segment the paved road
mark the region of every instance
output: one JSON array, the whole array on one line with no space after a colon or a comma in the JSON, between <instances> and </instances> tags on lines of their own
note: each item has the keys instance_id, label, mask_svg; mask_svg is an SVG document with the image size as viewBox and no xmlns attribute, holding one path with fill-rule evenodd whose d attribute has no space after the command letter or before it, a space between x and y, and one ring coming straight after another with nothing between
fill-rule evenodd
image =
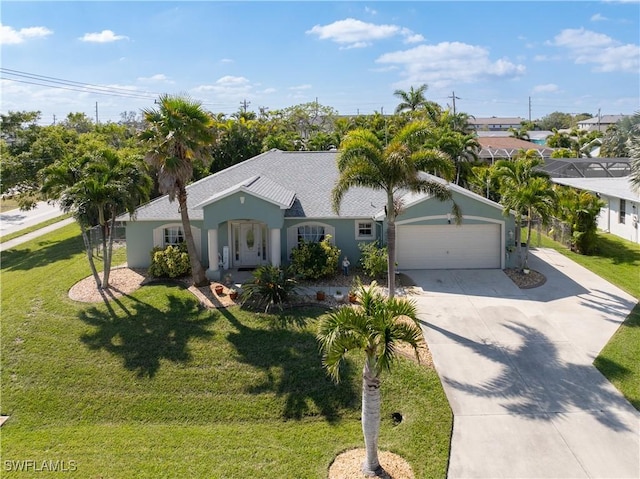
<instances>
[{"instance_id":1,"label":"paved road","mask_svg":"<svg viewBox=\"0 0 640 479\"><path fill-rule=\"evenodd\" d=\"M448 478L640 478L640 415L591 363L633 307L637 300L553 250L541 249L533 252L531 267L547 276L546 284L535 289L519 290L502 271L413 271L411 276L424 291L417 299L425 336L454 414L454 427Z\"/></svg>"},{"instance_id":2,"label":"paved road","mask_svg":"<svg viewBox=\"0 0 640 479\"><path fill-rule=\"evenodd\" d=\"M15 232L60 216L64 214L56 205L50 205L45 202L39 202L36 208L28 211L12 210L0 214L0 235L4 235ZM74 220L70 218L61 221L6 242L0 243L0 251L8 250L25 242L72 223Z\"/></svg>"}]
</instances>

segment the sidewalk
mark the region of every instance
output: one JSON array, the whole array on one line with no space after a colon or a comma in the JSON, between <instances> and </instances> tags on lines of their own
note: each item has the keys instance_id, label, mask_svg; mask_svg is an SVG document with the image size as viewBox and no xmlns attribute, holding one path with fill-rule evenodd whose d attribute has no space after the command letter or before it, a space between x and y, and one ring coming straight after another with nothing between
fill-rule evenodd
<instances>
[{"instance_id":1,"label":"sidewalk","mask_svg":"<svg viewBox=\"0 0 640 479\"><path fill-rule=\"evenodd\" d=\"M37 230L32 232L2 243L0 243L0 251L5 251L12 248L38 237L63 227L72 223L75 221L73 218L68 218L58 222Z\"/></svg>"}]
</instances>

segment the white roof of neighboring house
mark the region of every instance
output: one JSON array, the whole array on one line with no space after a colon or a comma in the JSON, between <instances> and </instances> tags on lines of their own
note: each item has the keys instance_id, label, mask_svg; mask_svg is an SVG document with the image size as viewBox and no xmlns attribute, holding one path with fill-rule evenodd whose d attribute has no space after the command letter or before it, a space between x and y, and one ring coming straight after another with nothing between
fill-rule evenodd
<instances>
[{"instance_id":1,"label":"white roof of neighboring house","mask_svg":"<svg viewBox=\"0 0 640 479\"><path fill-rule=\"evenodd\" d=\"M629 115L602 115L598 118L597 116L577 122L579 125L583 125L614 124Z\"/></svg>"},{"instance_id":2,"label":"white roof of neighboring house","mask_svg":"<svg viewBox=\"0 0 640 479\"><path fill-rule=\"evenodd\" d=\"M517 117L483 117L478 118L470 118L469 123L476 125L520 125L522 121L527 121L523 118Z\"/></svg>"},{"instance_id":3,"label":"white roof of neighboring house","mask_svg":"<svg viewBox=\"0 0 640 479\"><path fill-rule=\"evenodd\" d=\"M569 186L599 194L609 197L614 197L636 202L640 202L640 193L636 190L634 190L630 181L630 177L619 177L613 178L609 177L593 178L552 178L552 181L558 184Z\"/></svg>"}]
</instances>

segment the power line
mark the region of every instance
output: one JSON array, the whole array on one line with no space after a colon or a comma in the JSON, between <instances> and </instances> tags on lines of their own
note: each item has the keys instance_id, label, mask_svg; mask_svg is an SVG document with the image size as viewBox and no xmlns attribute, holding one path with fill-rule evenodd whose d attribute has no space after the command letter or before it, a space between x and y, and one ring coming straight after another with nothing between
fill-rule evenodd
<instances>
[{"instance_id":1,"label":"power line","mask_svg":"<svg viewBox=\"0 0 640 479\"><path fill-rule=\"evenodd\" d=\"M84 83L52 77L13 70L5 68L0 68L1 79L20 83L31 84L51 88L112 96L144 99L148 100L160 96L157 93L144 91L135 90Z\"/></svg>"}]
</instances>

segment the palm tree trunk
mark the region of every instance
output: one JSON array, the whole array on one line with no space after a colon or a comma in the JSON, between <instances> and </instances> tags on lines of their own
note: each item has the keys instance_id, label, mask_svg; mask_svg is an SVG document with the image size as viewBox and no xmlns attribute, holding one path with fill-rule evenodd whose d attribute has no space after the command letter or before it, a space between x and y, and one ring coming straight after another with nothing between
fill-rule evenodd
<instances>
[{"instance_id":1,"label":"palm tree trunk","mask_svg":"<svg viewBox=\"0 0 640 479\"><path fill-rule=\"evenodd\" d=\"M380 392L380 380L374 373L374 368L371 363L375 362L375 358L368 357L363 370L362 399L362 428L365 442L366 456L362 466L363 473L368 476L374 476L380 472L381 468L378 457L378 442L380 426L381 395Z\"/></svg>"},{"instance_id":2,"label":"palm tree trunk","mask_svg":"<svg viewBox=\"0 0 640 479\"><path fill-rule=\"evenodd\" d=\"M106 222L100 224L102 239L101 237L103 256L103 278L102 285L103 289L107 289L109 286L108 281L109 277L108 264L108 250L107 233L108 227Z\"/></svg>"},{"instance_id":3,"label":"palm tree trunk","mask_svg":"<svg viewBox=\"0 0 640 479\"><path fill-rule=\"evenodd\" d=\"M94 262L93 259L91 242L87 234L87 230L81 225L80 225L82 237L85 245L85 249L90 266L93 275L98 289L102 289L102 283Z\"/></svg>"},{"instance_id":4,"label":"palm tree trunk","mask_svg":"<svg viewBox=\"0 0 640 479\"><path fill-rule=\"evenodd\" d=\"M524 268L528 268L528 262L529 248L531 236L531 233L532 219L531 215L532 213L530 208L528 213L527 228L527 237L525 250L523 266Z\"/></svg>"},{"instance_id":5,"label":"palm tree trunk","mask_svg":"<svg viewBox=\"0 0 640 479\"><path fill-rule=\"evenodd\" d=\"M186 189L181 186L178 196L179 206L185 239L190 260L193 281L196 286L203 286L209 284L209 280L207 278L203 267L198 256L191 228L187 207L187 196Z\"/></svg>"},{"instance_id":6,"label":"palm tree trunk","mask_svg":"<svg viewBox=\"0 0 640 479\"><path fill-rule=\"evenodd\" d=\"M106 288L109 286L109 282L110 272L112 265L113 244L114 240L114 234L115 226L116 214L115 210L111 212L112 217L110 223L108 239L108 249L105 253L104 260L104 267L103 282Z\"/></svg>"},{"instance_id":7,"label":"palm tree trunk","mask_svg":"<svg viewBox=\"0 0 640 479\"><path fill-rule=\"evenodd\" d=\"M388 268L388 297L393 298L395 294L395 269L396 247L396 236L395 213L393 198L392 194L388 195L387 206L387 236Z\"/></svg>"}]
</instances>

